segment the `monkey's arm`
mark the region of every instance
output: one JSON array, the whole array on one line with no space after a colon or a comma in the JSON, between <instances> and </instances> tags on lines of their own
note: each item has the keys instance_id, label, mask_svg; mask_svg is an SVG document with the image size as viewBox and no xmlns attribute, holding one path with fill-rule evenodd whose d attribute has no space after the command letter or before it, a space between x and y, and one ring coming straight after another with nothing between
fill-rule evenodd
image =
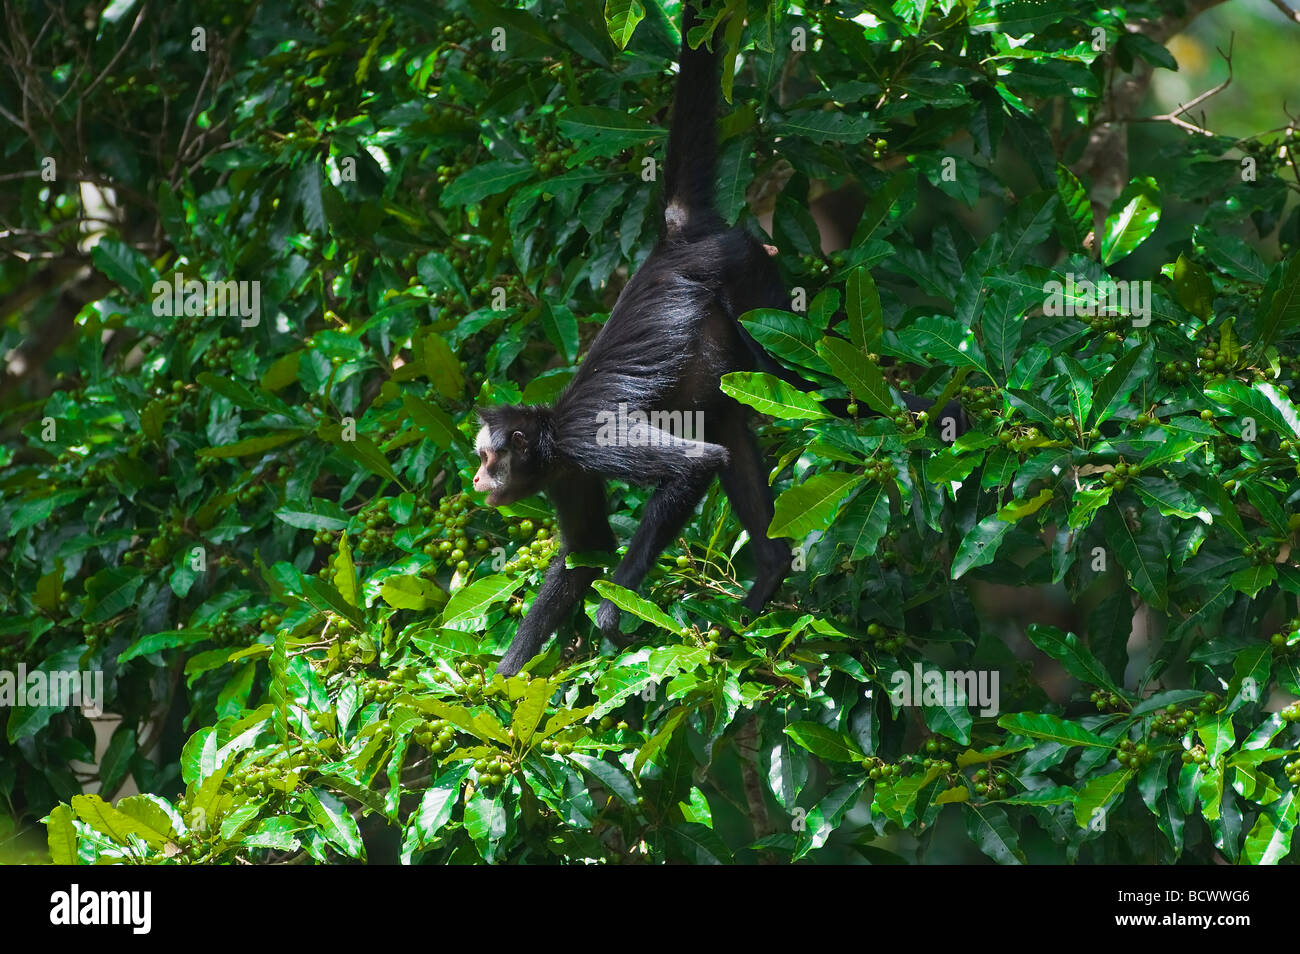
<instances>
[{"instance_id":1,"label":"monkey's arm","mask_svg":"<svg viewBox=\"0 0 1300 954\"><path fill-rule=\"evenodd\" d=\"M607 520L603 483L599 478L583 475L561 477L548 493L555 505L561 536L561 547L548 568L545 580L509 648L496 669L504 678L514 675L537 654L546 641L567 618L601 570L597 567L565 567L566 556L573 551L614 551L617 545Z\"/></svg>"}]
</instances>

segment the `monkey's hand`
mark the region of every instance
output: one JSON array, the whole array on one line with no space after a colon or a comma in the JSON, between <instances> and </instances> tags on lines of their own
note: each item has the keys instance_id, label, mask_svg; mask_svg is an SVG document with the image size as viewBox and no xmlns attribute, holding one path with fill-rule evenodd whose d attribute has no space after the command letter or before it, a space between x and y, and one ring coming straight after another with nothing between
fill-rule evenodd
<instances>
[{"instance_id":1,"label":"monkey's hand","mask_svg":"<svg viewBox=\"0 0 1300 954\"><path fill-rule=\"evenodd\" d=\"M596 622L604 637L608 639L616 646L625 647L630 644L631 640L624 636L620 631L621 610L610 600L606 599L601 602L596 614Z\"/></svg>"}]
</instances>

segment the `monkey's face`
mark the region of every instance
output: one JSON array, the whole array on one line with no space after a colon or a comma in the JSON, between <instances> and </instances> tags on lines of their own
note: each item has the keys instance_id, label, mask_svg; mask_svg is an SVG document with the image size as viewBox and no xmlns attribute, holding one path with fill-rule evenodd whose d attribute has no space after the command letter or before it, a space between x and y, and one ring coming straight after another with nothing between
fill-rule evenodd
<instances>
[{"instance_id":1,"label":"monkey's face","mask_svg":"<svg viewBox=\"0 0 1300 954\"><path fill-rule=\"evenodd\" d=\"M540 488L539 482L529 476L527 439L522 431L516 430L508 435L496 433L486 424L480 430L476 439L476 449L480 463L473 479L474 490L487 493L486 504L491 507L500 507L536 493Z\"/></svg>"}]
</instances>

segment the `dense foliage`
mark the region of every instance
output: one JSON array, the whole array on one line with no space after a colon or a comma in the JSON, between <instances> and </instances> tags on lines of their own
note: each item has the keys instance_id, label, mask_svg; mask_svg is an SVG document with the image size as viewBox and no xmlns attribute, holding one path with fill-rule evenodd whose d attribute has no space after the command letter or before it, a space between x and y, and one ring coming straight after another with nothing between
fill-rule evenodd
<instances>
[{"instance_id":1,"label":"dense foliage","mask_svg":"<svg viewBox=\"0 0 1300 954\"><path fill-rule=\"evenodd\" d=\"M857 403L851 420L766 375L729 375L724 389L759 410L778 508L770 533L797 543L795 573L759 620L740 620L736 604L752 572L743 536L718 486L638 595L597 583L644 639L627 651L596 645L583 617L519 678L491 676L554 548L555 529L542 499L496 513L470 496L476 404L550 400L567 381L622 285L656 240L659 161L677 51L678 4L655 0L474 2L123 3L12 4L0 97L6 157L0 203L0 353L10 352L0 446L0 669L101 670L116 729L98 761L92 724L76 707L0 708L0 824L16 835L45 829L55 862L398 859L414 862L937 860L1274 863L1290 857L1300 779L1300 576L1296 556L1300 418L1288 392L1300 370L1300 234L1291 128L1245 141L1161 123L1111 196L1079 164L1119 78L1176 66L1161 42L1133 25L1184 14L1177 2L1108 7L1050 2L714 4L727 63L719 192L726 217L769 227L782 270L807 299L798 313L752 312L745 324L776 357ZM1008 628L976 601L995 584L1064 592L1074 623ZM967 698L976 683L897 704L898 675L972 673L997 690L989 706ZM901 390L964 403L974 427L955 440L942 421L898 411ZM1087 284L1116 279L1148 296L1146 314L1090 314ZM259 283L259 321L185 288L181 281ZM829 191L854 214L839 251L827 256L810 206ZM626 538L649 491L615 486L613 527Z\"/></svg>"}]
</instances>

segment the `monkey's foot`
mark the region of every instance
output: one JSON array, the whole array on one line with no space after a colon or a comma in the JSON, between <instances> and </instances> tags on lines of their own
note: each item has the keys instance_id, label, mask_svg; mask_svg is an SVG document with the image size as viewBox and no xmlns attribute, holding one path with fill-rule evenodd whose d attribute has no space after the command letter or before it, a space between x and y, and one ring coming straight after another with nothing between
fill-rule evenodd
<instances>
[{"instance_id":1,"label":"monkey's foot","mask_svg":"<svg viewBox=\"0 0 1300 954\"><path fill-rule=\"evenodd\" d=\"M596 624L604 636L616 645L625 646L631 642L620 634L619 626L621 618L621 610L607 598L601 602L596 614Z\"/></svg>"}]
</instances>

